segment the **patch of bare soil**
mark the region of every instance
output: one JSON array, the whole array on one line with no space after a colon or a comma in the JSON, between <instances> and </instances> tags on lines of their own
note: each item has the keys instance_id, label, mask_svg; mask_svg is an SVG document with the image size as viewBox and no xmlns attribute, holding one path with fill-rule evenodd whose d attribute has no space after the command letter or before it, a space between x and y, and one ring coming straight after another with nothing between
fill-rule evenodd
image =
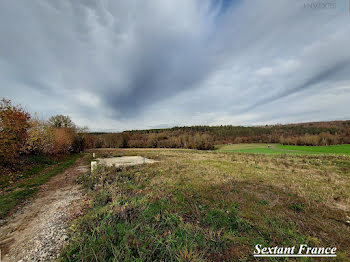
<instances>
[{"instance_id":1,"label":"patch of bare soil","mask_svg":"<svg viewBox=\"0 0 350 262\"><path fill-rule=\"evenodd\" d=\"M74 182L77 176L89 170L84 159L80 157L75 164L64 172L55 176L47 183L41 187L36 197L8 219L7 223L0 228L0 245L2 253L2 261L48 261L56 259L60 251L64 244L68 239L66 228L68 223L73 217L77 213L83 208L84 196L78 185Z\"/></svg>"}]
</instances>

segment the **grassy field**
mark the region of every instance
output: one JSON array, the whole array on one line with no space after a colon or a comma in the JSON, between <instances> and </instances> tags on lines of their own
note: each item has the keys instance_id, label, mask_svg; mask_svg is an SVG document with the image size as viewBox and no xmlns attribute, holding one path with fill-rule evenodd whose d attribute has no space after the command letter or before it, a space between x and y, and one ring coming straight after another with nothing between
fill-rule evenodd
<instances>
[{"instance_id":1,"label":"grassy field","mask_svg":"<svg viewBox=\"0 0 350 262\"><path fill-rule=\"evenodd\" d=\"M19 170L14 171L10 169L5 169L4 167L0 167L0 191L5 189L16 182L27 178L37 174L41 172L46 168L50 166L58 163L58 159L48 158L50 157L36 156L35 155L24 158L19 166Z\"/></svg>"},{"instance_id":2,"label":"grassy field","mask_svg":"<svg viewBox=\"0 0 350 262\"><path fill-rule=\"evenodd\" d=\"M223 145L217 146L217 150L221 152L233 152L250 153L273 154L285 154L283 153L290 154L333 154L350 155L350 144L343 145L321 146L296 146L273 144L233 144L231 145Z\"/></svg>"},{"instance_id":3,"label":"grassy field","mask_svg":"<svg viewBox=\"0 0 350 262\"><path fill-rule=\"evenodd\" d=\"M97 173L84 175L79 179L85 186L91 199L90 207L86 214L74 221L70 228L70 243L63 251L61 259L65 261L257 261L252 255L256 244L267 246L293 246L301 244L324 247L333 246L338 248L336 261L350 261L350 227L346 222L350 213L350 157L345 155L253 154L237 154L196 151L139 150L133 151L123 151L123 155L140 155L159 160L156 164L138 166L121 169L112 168L100 169ZM308 258L300 261L319 261L323 259ZM290 260L284 258L272 259L270 261ZM104 154L99 150L98 155Z\"/></svg>"},{"instance_id":4,"label":"grassy field","mask_svg":"<svg viewBox=\"0 0 350 262\"><path fill-rule=\"evenodd\" d=\"M14 182L10 183L8 179L7 180L3 179L5 182L1 184L2 190L0 197L0 219L4 218L7 214L14 210L18 205L29 197L36 193L39 188L39 186L45 183L53 176L63 171L75 163L75 162L79 157L78 153L65 158L58 162L50 160L36 159L34 164L31 168L19 175L17 173L17 177Z\"/></svg>"}]
</instances>

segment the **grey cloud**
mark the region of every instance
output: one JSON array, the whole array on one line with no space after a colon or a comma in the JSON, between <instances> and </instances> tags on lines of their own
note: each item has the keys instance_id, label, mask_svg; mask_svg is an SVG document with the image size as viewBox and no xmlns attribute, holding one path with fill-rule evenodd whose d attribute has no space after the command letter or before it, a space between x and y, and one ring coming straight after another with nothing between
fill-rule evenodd
<instances>
[{"instance_id":1,"label":"grey cloud","mask_svg":"<svg viewBox=\"0 0 350 262\"><path fill-rule=\"evenodd\" d=\"M308 10L303 7L304 1L274 0L229 1L195 0L107 1L80 0L76 1L15 0L0 2L0 87L1 93L28 106L31 110L46 114L59 113L70 114L78 124L89 125L94 129L119 130L151 127L175 123L212 124L222 119L228 124L244 124L285 118L298 120L297 114L303 113L281 110L274 114L271 106L286 101L298 105L309 99L317 99L326 88L336 90L340 83L348 83L350 31L347 26L349 15L336 10ZM344 97L331 96L339 105L338 117L345 117ZM305 117L318 118L313 109L309 107L303 107ZM325 106L319 105L320 116L331 117L331 111ZM298 101L291 100L298 95Z\"/></svg>"},{"instance_id":2,"label":"grey cloud","mask_svg":"<svg viewBox=\"0 0 350 262\"><path fill-rule=\"evenodd\" d=\"M318 72L314 75L309 76L310 78L301 84L289 89L282 90L278 93L270 97L261 100L252 105L243 111L248 111L260 106L273 102L277 100L305 90L325 81L337 81L337 79L333 76L339 76L343 72L345 72L346 79L349 79L350 77L347 75L350 69L349 64L350 66L350 60L346 60L338 62L334 65L329 66L320 72ZM338 80L342 80L341 76Z\"/></svg>"}]
</instances>

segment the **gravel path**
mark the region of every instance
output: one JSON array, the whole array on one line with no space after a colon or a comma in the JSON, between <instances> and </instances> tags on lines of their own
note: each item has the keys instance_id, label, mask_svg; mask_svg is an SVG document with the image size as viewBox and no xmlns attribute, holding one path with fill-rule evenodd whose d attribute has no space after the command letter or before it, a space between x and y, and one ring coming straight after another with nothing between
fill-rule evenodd
<instances>
[{"instance_id":1,"label":"gravel path","mask_svg":"<svg viewBox=\"0 0 350 262\"><path fill-rule=\"evenodd\" d=\"M64 244L68 239L66 228L67 224L76 214L80 212L84 205L84 196L79 187L74 181L78 175L88 171L88 167L81 157L74 165L61 174L56 175L49 182L42 186L35 198L28 203L16 213L8 219L8 223L0 228L0 245L2 249L2 262L13 261L48 261L56 259L60 251Z\"/></svg>"}]
</instances>

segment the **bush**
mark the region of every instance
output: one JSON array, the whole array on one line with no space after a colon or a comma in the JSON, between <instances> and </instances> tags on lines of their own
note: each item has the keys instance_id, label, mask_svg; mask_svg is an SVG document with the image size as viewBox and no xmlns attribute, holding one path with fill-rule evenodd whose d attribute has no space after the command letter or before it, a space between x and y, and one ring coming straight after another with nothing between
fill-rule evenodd
<instances>
[{"instance_id":1,"label":"bush","mask_svg":"<svg viewBox=\"0 0 350 262\"><path fill-rule=\"evenodd\" d=\"M29 113L24 110L19 106L12 105L10 100L2 99L0 102L0 165L4 166L8 166L13 169L14 166L19 163L21 154L39 155L50 154L65 154L71 152L80 152L87 146L92 147L94 143L94 138L86 134L86 128L78 128L71 120L68 116L59 115L51 117L49 121L41 121L36 118L32 119Z\"/></svg>"},{"instance_id":2,"label":"bush","mask_svg":"<svg viewBox=\"0 0 350 262\"><path fill-rule=\"evenodd\" d=\"M9 165L13 166L15 164L19 161L19 155L27 137L27 131L29 127L30 114L23 110L21 107L12 105L10 100L1 99L0 104L0 160L3 165Z\"/></svg>"},{"instance_id":3,"label":"bush","mask_svg":"<svg viewBox=\"0 0 350 262\"><path fill-rule=\"evenodd\" d=\"M74 131L74 129L70 128L53 128L54 138L54 143L53 152L49 152L55 154L62 154L70 152L68 151L73 151Z\"/></svg>"},{"instance_id":4,"label":"bush","mask_svg":"<svg viewBox=\"0 0 350 262\"><path fill-rule=\"evenodd\" d=\"M30 121L30 127L28 130L28 136L23 149L25 153L34 154L48 154L53 153L54 149L55 138L54 135L52 128L48 126L45 122L35 119Z\"/></svg>"}]
</instances>

